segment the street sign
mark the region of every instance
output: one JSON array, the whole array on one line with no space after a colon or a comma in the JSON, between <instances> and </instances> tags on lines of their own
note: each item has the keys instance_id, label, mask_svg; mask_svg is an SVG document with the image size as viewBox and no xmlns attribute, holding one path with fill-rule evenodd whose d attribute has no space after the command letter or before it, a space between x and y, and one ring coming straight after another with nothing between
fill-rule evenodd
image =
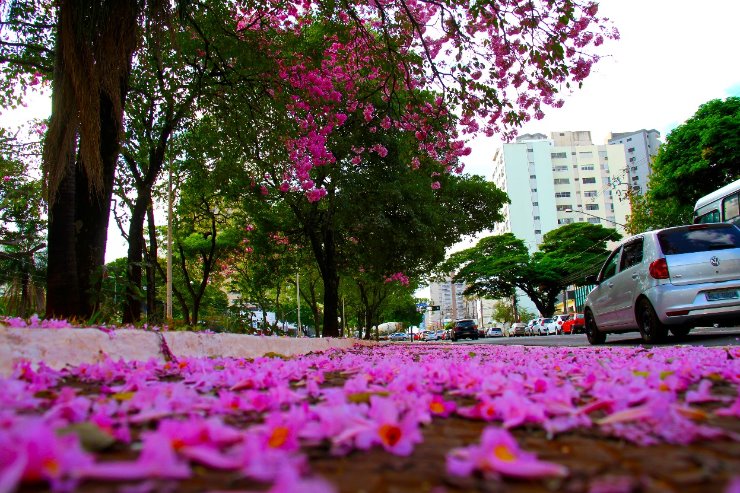
<instances>
[{"instance_id":1,"label":"street sign","mask_svg":"<svg viewBox=\"0 0 740 493\"><path fill-rule=\"evenodd\" d=\"M416 304L417 308L425 308L429 305L425 302L420 302Z\"/></svg>"},{"instance_id":2,"label":"street sign","mask_svg":"<svg viewBox=\"0 0 740 493\"><path fill-rule=\"evenodd\" d=\"M440 306L438 305L433 305L429 308L431 308L431 311L438 311L440 310Z\"/></svg>"}]
</instances>

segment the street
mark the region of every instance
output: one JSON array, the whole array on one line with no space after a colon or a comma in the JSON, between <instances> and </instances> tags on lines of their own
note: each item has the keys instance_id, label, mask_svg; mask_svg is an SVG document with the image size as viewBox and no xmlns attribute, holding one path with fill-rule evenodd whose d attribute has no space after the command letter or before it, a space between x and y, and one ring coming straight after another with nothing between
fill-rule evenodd
<instances>
[{"instance_id":1,"label":"street","mask_svg":"<svg viewBox=\"0 0 740 493\"><path fill-rule=\"evenodd\" d=\"M484 338L472 341L467 339L450 344L490 344L569 347L590 346L584 333L574 335L566 335ZM740 327L725 327L719 328L706 327L693 329L689 335L680 340L670 335L662 345L670 345L677 344L695 346L715 346L736 345L740 344ZM643 344L638 331L622 334L608 334L605 346L633 346ZM436 341L440 343L449 341Z\"/></svg>"}]
</instances>

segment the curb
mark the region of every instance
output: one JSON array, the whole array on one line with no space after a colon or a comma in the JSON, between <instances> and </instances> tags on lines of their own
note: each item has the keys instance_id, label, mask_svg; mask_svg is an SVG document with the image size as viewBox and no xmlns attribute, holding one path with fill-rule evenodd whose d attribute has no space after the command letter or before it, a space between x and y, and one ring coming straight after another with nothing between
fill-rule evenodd
<instances>
[{"instance_id":1,"label":"curb","mask_svg":"<svg viewBox=\"0 0 740 493\"><path fill-rule=\"evenodd\" d=\"M233 357L254 358L270 353L291 356L332 349L346 349L358 344L372 346L374 342L355 339L274 337L219 333L213 334L190 332L156 332L133 329L120 329L108 331L85 328L38 329L0 327L0 376L9 376L12 372L14 363L20 360L27 360L34 364L42 362L51 368L56 369L88 363L98 363L108 358L115 359L148 361L152 359L160 361L191 357Z\"/></svg>"}]
</instances>

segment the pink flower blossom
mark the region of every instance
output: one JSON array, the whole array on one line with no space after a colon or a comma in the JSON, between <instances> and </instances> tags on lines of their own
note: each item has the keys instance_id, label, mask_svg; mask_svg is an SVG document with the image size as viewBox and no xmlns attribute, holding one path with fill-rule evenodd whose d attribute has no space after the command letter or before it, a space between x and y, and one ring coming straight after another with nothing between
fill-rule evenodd
<instances>
[{"instance_id":1,"label":"pink flower blossom","mask_svg":"<svg viewBox=\"0 0 740 493\"><path fill-rule=\"evenodd\" d=\"M529 479L548 477L562 477L568 475L568 469L561 465L538 460L535 455L521 450L513 437L507 430L489 427L484 430L480 444L452 450L447 456L447 469L451 474L461 476L468 476L475 471L480 471L485 475L494 477L498 475Z\"/></svg>"}]
</instances>

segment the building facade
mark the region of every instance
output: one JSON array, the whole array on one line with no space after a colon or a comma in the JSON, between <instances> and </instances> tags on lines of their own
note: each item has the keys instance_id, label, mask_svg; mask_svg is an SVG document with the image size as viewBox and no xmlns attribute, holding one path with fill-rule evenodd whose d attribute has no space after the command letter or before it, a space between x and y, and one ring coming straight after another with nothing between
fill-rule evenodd
<instances>
[{"instance_id":1,"label":"building facade","mask_svg":"<svg viewBox=\"0 0 740 493\"><path fill-rule=\"evenodd\" d=\"M627 163L626 172L626 179L631 193L642 194L647 190L648 179L651 172L651 168L652 160L657 153L660 146L660 132L654 129L650 130L642 129L634 132L612 133L608 139L608 144L613 145L624 145Z\"/></svg>"},{"instance_id":2,"label":"building facade","mask_svg":"<svg viewBox=\"0 0 740 493\"><path fill-rule=\"evenodd\" d=\"M512 233L526 243L531 252L535 250L542 240L544 234L562 225L577 222L588 222L609 227L624 223L630 210L627 188L630 178L624 144L594 145L589 131L555 132L548 137L542 134L525 134L516 139L515 143L505 144L495 153L493 180L498 187L507 192L511 201L503 210L505 220L494 227L494 234Z\"/></svg>"},{"instance_id":3,"label":"building facade","mask_svg":"<svg viewBox=\"0 0 740 493\"><path fill-rule=\"evenodd\" d=\"M427 320L427 324L443 324L447 321L463 318L473 318L467 315L471 308L467 306L463 294L466 288L465 283L453 283L449 278L444 282L434 282L429 285L430 293L431 305L435 305L440 307L439 311L428 312Z\"/></svg>"}]
</instances>

